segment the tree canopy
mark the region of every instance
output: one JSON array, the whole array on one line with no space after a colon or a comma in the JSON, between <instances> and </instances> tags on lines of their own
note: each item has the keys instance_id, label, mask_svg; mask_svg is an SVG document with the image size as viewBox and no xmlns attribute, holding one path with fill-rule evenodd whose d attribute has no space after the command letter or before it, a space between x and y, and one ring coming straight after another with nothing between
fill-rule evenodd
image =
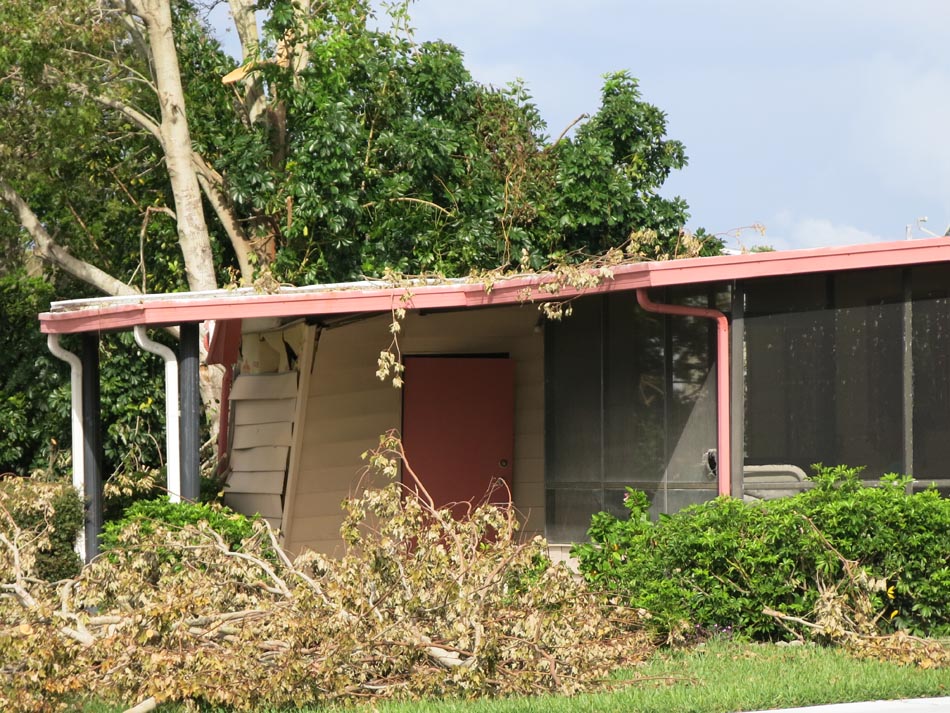
<instances>
[{"instance_id":1,"label":"tree canopy","mask_svg":"<svg viewBox=\"0 0 950 713\"><path fill-rule=\"evenodd\" d=\"M685 201L659 195L667 176L687 163L683 145L667 137L665 113L642 98L636 81L627 71L605 75L599 111L552 136L523 82L495 88L474 81L459 50L446 42L417 42L405 0L385 6L386 17L376 18L370 0L228 0L243 53L239 61L225 53L197 0L0 0L0 263L7 298L25 288L31 311L55 298L209 289L235 283L250 284L263 269L282 283L310 284L397 273L458 276L502 266L539 268L620 247L635 233L647 231L658 257L677 254L688 214ZM0 448L7 465L25 471L45 459L37 435L21 429ZM0 354L0 373L18 374L41 347L26 320L18 319L20 349ZM21 375L3 384L1 411L45 409L37 393L24 400ZM26 263L39 257L45 284L25 277ZM721 243L700 233L702 254L718 252ZM43 373L63 373L62 365L42 363ZM160 417L149 405L140 412Z\"/></svg>"},{"instance_id":2,"label":"tree canopy","mask_svg":"<svg viewBox=\"0 0 950 713\"><path fill-rule=\"evenodd\" d=\"M473 80L458 49L444 42L416 42L405 3L395 3L386 19L375 20L369 0L331 0L318 4L269 0L257 6L266 19L258 36L250 2L231 0L244 52L241 68L222 50L196 5L182 0L70 0L54 8L37 0L1 0L0 29L9 40L0 51L0 182L8 212L0 226L5 242L17 242L101 291L198 289L226 284L230 269L246 282L266 263L280 280L300 284L378 275L388 267L406 273L437 272L452 276L526 260L535 267L579 253L593 254L624 243L633 231L651 229L667 244L676 240L688 216L685 201L658 195L669 173L687 163L683 145L666 137L666 115L642 99L635 79L625 71L606 75L599 112L579 122L574 133L552 139L523 83L496 89ZM174 43L160 37L167 24ZM83 266L99 268L104 275L91 275Z\"/></svg>"}]
</instances>

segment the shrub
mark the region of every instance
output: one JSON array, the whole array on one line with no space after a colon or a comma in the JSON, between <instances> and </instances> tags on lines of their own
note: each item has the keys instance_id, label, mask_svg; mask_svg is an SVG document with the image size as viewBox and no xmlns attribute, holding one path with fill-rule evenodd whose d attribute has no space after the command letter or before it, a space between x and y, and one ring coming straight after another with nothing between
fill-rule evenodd
<instances>
[{"instance_id":1,"label":"shrub","mask_svg":"<svg viewBox=\"0 0 950 713\"><path fill-rule=\"evenodd\" d=\"M216 503L171 503L166 496L152 500L138 501L126 508L121 519L105 524L100 539L102 552L114 549L127 539L129 531L134 530L137 537L152 535L159 524L179 529L187 525L197 525L204 520L212 530L220 534L232 549L237 548L244 540L253 536L255 532L253 521L260 518L253 517L249 518Z\"/></svg>"},{"instance_id":2,"label":"shrub","mask_svg":"<svg viewBox=\"0 0 950 713\"><path fill-rule=\"evenodd\" d=\"M848 561L857 562L877 585L871 595L883 627L933 635L950 634L950 503L931 490L910 495L905 492L909 479L896 475L884 476L879 487L868 487L858 479L859 469L816 466L815 488L792 497L751 503L725 497L689 508L653 523L647 518L648 502L643 494L630 490L626 502L631 515L625 521L602 512L594 516L589 533L592 542L574 547L583 576L604 591L624 594L632 604L650 610L661 627L673 633L684 621L712 629L732 626L739 633L759 640L788 637L786 627L762 610L768 608L802 618L812 613L822 588L846 578Z\"/></svg>"},{"instance_id":3,"label":"shrub","mask_svg":"<svg viewBox=\"0 0 950 713\"><path fill-rule=\"evenodd\" d=\"M77 537L84 523L83 506L79 495L70 484L38 481L28 478L12 478L0 482L0 505L9 516L0 519L0 530L11 542L18 541L24 543L27 555L21 564L25 575L53 581L74 577L81 569L81 561L74 548Z\"/></svg>"},{"instance_id":4,"label":"shrub","mask_svg":"<svg viewBox=\"0 0 950 713\"><path fill-rule=\"evenodd\" d=\"M261 541L264 533L260 526L260 517L248 517L217 503L170 502L166 496L152 500L138 501L126 508L122 519L105 523L100 538L101 553L113 564L125 564L136 569L142 578L153 583L158 582L166 570L179 568L184 560L181 549L164 545L165 541L188 540L187 531L197 536L200 530L220 540L221 544L230 551L241 550L250 540ZM276 561L276 554L270 546L264 548L268 561ZM152 543L153 547L141 548L142 541Z\"/></svg>"}]
</instances>

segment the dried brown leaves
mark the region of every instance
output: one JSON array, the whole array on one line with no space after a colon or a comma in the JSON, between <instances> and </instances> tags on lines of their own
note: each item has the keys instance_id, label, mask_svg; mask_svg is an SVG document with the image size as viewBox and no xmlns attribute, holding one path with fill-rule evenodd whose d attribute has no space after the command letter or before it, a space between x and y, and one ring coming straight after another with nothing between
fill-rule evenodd
<instances>
[{"instance_id":1,"label":"dried brown leaves","mask_svg":"<svg viewBox=\"0 0 950 713\"><path fill-rule=\"evenodd\" d=\"M605 605L564 567L550 565L543 540L520 541L513 509L483 504L459 521L394 483L346 502L343 529L348 551L338 560L307 552L292 561L278 549L275 535L262 523L257 534L236 553L209 527L157 528L150 536L128 532L122 546L88 566L76 580L49 586L21 578L33 601L7 594L0 601L0 709L15 711L48 710L52 701L65 709L93 690L100 699L134 702L148 698L205 701L237 709L383 697L510 695L552 691L569 694L597 686L614 668L641 660L653 648L640 627L638 612ZM374 468L391 473L403 457L397 440L387 436L371 459Z\"/></svg>"}]
</instances>

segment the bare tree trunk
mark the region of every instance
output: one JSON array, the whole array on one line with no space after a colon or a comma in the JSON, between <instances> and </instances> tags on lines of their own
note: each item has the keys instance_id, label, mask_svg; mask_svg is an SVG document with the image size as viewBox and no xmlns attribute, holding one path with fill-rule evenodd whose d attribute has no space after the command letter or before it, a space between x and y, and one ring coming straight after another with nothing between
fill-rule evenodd
<instances>
[{"instance_id":1,"label":"bare tree trunk","mask_svg":"<svg viewBox=\"0 0 950 713\"><path fill-rule=\"evenodd\" d=\"M203 211L200 188L192 159L193 154L179 64L174 39L169 0L131 0L130 5L146 26L161 113L161 133L166 165L174 198L179 242L183 255L189 288L193 291L214 290L217 285L210 239Z\"/></svg>"}]
</instances>

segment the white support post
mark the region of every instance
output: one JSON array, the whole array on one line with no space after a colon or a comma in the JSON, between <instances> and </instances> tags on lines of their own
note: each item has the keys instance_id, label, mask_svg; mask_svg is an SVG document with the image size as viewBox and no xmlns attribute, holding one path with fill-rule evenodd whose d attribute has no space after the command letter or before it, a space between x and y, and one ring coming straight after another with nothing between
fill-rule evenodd
<instances>
[{"instance_id":1,"label":"white support post","mask_svg":"<svg viewBox=\"0 0 950 713\"><path fill-rule=\"evenodd\" d=\"M71 371L71 455L73 476L71 483L85 502L84 434L82 415L82 375L83 371L81 359L75 354L64 349L59 342L59 334L48 334L47 344L50 351L54 356L69 364ZM86 561L86 545L84 528L81 528L76 543L76 551L82 559Z\"/></svg>"},{"instance_id":2,"label":"white support post","mask_svg":"<svg viewBox=\"0 0 950 713\"><path fill-rule=\"evenodd\" d=\"M137 344L144 350L162 357L165 364L166 418L166 458L167 486L170 502L181 502L181 472L179 418L179 383L178 360L173 350L147 337L144 325L135 325L134 330L134 337Z\"/></svg>"}]
</instances>

